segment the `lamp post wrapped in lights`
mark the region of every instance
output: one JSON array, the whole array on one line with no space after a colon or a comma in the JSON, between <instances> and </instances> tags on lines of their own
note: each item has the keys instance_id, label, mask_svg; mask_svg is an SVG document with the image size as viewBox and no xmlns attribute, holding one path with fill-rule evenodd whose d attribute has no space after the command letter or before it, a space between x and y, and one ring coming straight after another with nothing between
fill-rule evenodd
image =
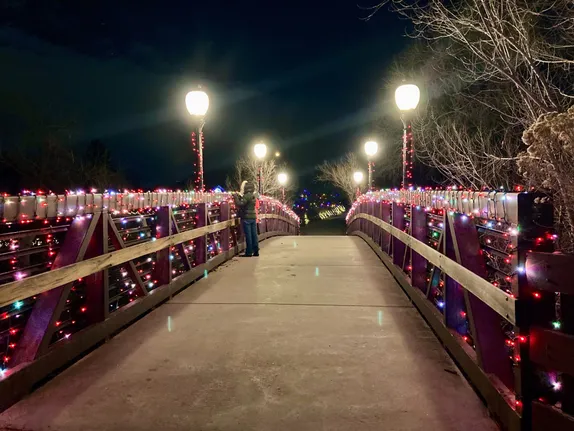
<instances>
[{"instance_id":1,"label":"lamp post wrapped in lights","mask_svg":"<svg viewBox=\"0 0 574 431\"><path fill-rule=\"evenodd\" d=\"M203 130L205 122L205 116L209 107L209 96L203 91L198 90L187 93L185 100L186 107L190 115L197 120L195 126L196 130L192 131L192 145L197 146L198 160L198 170L197 177L195 181L196 185L196 189L203 192L205 188L204 185L204 172L203 149L204 145Z\"/></svg>"},{"instance_id":2,"label":"lamp post wrapped in lights","mask_svg":"<svg viewBox=\"0 0 574 431\"><path fill-rule=\"evenodd\" d=\"M406 84L398 87L395 92L395 99L397 106L401 112L401 119L403 123L403 146L402 151L403 163L402 188L407 188L413 186L413 165L414 153L411 120L411 112L415 110L418 105L420 98L420 90L415 84Z\"/></svg>"},{"instance_id":3,"label":"lamp post wrapped in lights","mask_svg":"<svg viewBox=\"0 0 574 431\"><path fill-rule=\"evenodd\" d=\"M366 141L364 148L368 158L368 190L372 190L373 182L372 176L373 176L373 167L372 157L377 153L378 149L378 143L374 141Z\"/></svg>"},{"instance_id":4,"label":"lamp post wrapped in lights","mask_svg":"<svg viewBox=\"0 0 574 431\"><path fill-rule=\"evenodd\" d=\"M256 157L259 161L258 172L258 190L259 194L263 194L262 171L263 161L267 153L267 146L263 143L259 143L254 146L254 153Z\"/></svg>"}]
</instances>

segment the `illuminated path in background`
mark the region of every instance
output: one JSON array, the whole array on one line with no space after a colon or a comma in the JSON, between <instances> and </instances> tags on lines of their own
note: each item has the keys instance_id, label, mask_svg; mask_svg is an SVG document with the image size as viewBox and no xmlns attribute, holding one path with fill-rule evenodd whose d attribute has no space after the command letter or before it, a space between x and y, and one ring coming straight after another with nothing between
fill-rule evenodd
<instances>
[{"instance_id":1,"label":"illuminated path in background","mask_svg":"<svg viewBox=\"0 0 574 431\"><path fill-rule=\"evenodd\" d=\"M262 243L261 258L236 258L146 316L1 415L0 428L34 431L149 430L294 430L298 431L423 430L496 430L485 409L395 281L368 246L360 238L340 236L322 237L279 237Z\"/></svg>"}]
</instances>

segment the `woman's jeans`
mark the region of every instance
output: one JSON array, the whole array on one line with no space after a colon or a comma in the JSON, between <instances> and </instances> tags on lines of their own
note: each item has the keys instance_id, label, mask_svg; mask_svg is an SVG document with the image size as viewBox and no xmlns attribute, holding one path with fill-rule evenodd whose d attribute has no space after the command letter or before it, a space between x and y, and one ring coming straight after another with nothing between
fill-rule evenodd
<instances>
[{"instance_id":1,"label":"woman's jeans","mask_svg":"<svg viewBox=\"0 0 574 431\"><path fill-rule=\"evenodd\" d=\"M257 255L259 252L258 239L257 228L257 224L256 220L242 220L242 224L244 233L246 240L246 249L245 254L249 256L255 254Z\"/></svg>"}]
</instances>

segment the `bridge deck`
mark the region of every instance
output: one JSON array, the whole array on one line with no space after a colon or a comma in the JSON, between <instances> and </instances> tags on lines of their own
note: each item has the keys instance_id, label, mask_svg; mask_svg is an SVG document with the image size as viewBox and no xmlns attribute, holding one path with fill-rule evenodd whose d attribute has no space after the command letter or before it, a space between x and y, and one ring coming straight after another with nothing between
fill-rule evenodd
<instances>
[{"instance_id":1,"label":"bridge deck","mask_svg":"<svg viewBox=\"0 0 574 431\"><path fill-rule=\"evenodd\" d=\"M261 258L234 259L119 334L0 416L0 429L67 431L114 430L388 430L496 430L480 401L391 276L369 247L356 237L281 237L264 242Z\"/></svg>"}]
</instances>

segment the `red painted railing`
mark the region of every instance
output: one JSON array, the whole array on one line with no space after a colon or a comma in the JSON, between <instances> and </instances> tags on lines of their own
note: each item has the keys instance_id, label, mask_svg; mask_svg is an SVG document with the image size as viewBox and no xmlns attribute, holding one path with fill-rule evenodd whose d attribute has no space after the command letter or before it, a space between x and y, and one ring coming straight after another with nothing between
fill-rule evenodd
<instances>
[{"instance_id":1,"label":"red painted railing","mask_svg":"<svg viewBox=\"0 0 574 431\"><path fill-rule=\"evenodd\" d=\"M552 230L552 208L546 197L524 193L428 191L383 191L363 195L354 204L347 216L348 232L360 236L368 242L391 271L487 403L490 410L507 429L548 429L559 430L574 429L574 294L574 284L567 275L568 267L574 267L573 257L553 253L556 236Z\"/></svg>"},{"instance_id":2,"label":"red painted railing","mask_svg":"<svg viewBox=\"0 0 574 431\"><path fill-rule=\"evenodd\" d=\"M135 319L241 251L243 247L242 235L230 195L224 194L158 192L154 193L95 194L4 197L0 202L0 292L0 408L5 408L27 392L34 384ZM260 201L258 228L261 240L276 235L298 235L299 219L292 211L275 200L263 196Z\"/></svg>"}]
</instances>

